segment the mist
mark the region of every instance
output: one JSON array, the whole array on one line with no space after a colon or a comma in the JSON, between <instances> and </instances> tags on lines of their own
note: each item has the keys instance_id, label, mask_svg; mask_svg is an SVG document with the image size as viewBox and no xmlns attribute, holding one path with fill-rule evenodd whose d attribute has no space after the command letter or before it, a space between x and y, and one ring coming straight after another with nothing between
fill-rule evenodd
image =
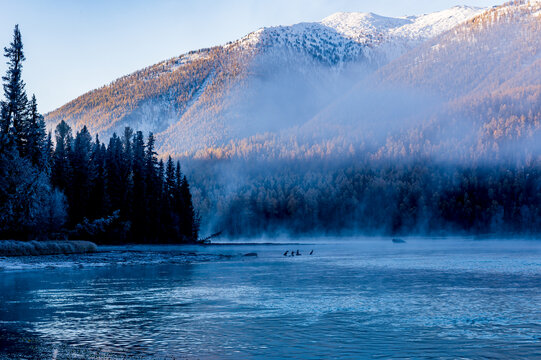
<instances>
[{"instance_id":1,"label":"mist","mask_svg":"<svg viewBox=\"0 0 541 360\"><path fill-rule=\"evenodd\" d=\"M278 63L279 55L265 58L265 62L253 65L251 79L240 83L228 100L233 105L222 116L229 131L228 140L216 147L220 151L201 153L196 157L182 159L190 180L195 203L202 219L202 234L222 231L230 237L272 236L397 235L502 234L531 234L541 230L538 209L540 188L539 133L534 127L523 136L493 137L488 130L487 119L456 106L449 97L426 88L399 86L379 79L370 65L355 65L339 69L315 63L307 58L297 59L298 67Z\"/></svg>"}]
</instances>

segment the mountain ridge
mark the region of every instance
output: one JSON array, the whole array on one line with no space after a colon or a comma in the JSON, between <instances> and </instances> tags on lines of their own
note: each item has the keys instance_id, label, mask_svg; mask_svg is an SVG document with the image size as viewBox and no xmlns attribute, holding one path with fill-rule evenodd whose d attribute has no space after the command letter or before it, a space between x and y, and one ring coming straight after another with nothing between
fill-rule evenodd
<instances>
[{"instance_id":1,"label":"mountain ridge","mask_svg":"<svg viewBox=\"0 0 541 360\"><path fill-rule=\"evenodd\" d=\"M93 132L109 136L113 131L120 132L125 125L156 133L161 151L176 154L193 153L206 147L223 145L236 136L235 129L230 129L227 122L236 123L243 122L238 119L216 119L223 113L231 114L239 101L230 95L246 87L248 93L258 92L258 88L254 88L253 83L266 81L277 69L290 68L293 74L300 77L299 82L316 83L318 76L331 77L326 70L341 72L352 64L359 64L370 69L376 68L415 46L424 37L423 30L439 32L482 11L476 8L456 7L434 14L400 18L388 18L373 14L351 13L340 13L331 15L320 22L299 24L259 29L234 42L221 46L195 51L164 61L123 77L103 87L84 94L46 116L50 127L61 120L65 120L77 130L86 125ZM373 27L366 25L354 27L354 18L370 18L376 23ZM401 35L399 29L405 26L410 35ZM336 19L345 16L349 19L341 21ZM175 145L180 141L185 143L181 146ZM246 128L245 124L239 124L240 128ZM209 132L205 127L213 127ZM329 79L325 85L333 82Z\"/></svg>"}]
</instances>

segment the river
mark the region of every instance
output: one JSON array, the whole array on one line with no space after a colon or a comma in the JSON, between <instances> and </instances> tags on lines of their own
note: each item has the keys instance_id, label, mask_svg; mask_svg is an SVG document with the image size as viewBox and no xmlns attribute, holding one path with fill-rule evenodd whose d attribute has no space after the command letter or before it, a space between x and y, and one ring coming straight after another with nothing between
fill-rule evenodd
<instances>
[{"instance_id":1,"label":"river","mask_svg":"<svg viewBox=\"0 0 541 360\"><path fill-rule=\"evenodd\" d=\"M262 359L467 358L541 358L541 240L479 240L467 238L431 239L406 238L405 244L393 243L388 237L265 240L273 243L197 246L157 246L101 247L98 254L0 259L0 359ZM299 250L300 256L282 256L286 250ZM257 252L257 257L243 255Z\"/></svg>"}]
</instances>

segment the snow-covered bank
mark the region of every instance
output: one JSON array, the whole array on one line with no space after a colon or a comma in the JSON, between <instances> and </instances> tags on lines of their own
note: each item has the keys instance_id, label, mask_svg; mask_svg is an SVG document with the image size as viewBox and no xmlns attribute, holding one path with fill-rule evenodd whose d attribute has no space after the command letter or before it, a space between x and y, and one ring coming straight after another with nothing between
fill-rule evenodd
<instances>
[{"instance_id":1,"label":"snow-covered bank","mask_svg":"<svg viewBox=\"0 0 541 360\"><path fill-rule=\"evenodd\" d=\"M97 245L88 241L30 241L0 240L0 256L28 256L47 255L70 254L91 253L97 251Z\"/></svg>"},{"instance_id":2,"label":"snow-covered bank","mask_svg":"<svg viewBox=\"0 0 541 360\"><path fill-rule=\"evenodd\" d=\"M72 270L77 271L83 268L109 267L179 265L235 259L241 261L249 261L241 255L253 250L253 246L245 251L237 248L228 251L222 248L202 247L195 245L124 245L118 246L100 245L98 251L85 253L60 254L45 256L18 256L2 257L2 250L0 250L0 274L7 272L18 271L51 270L60 269L68 271Z\"/></svg>"}]
</instances>

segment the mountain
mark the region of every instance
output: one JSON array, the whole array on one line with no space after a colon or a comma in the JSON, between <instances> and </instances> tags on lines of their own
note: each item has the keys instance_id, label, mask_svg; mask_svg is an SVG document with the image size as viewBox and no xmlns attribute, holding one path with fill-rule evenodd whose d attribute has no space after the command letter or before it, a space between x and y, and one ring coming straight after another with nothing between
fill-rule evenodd
<instances>
[{"instance_id":1,"label":"mountain","mask_svg":"<svg viewBox=\"0 0 541 360\"><path fill-rule=\"evenodd\" d=\"M221 148L259 136L266 137L293 128L301 127L351 88L362 77L428 40L481 13L482 9L467 7L456 7L432 14L399 18L390 18L368 13L337 13L319 22L259 29L241 39L223 46L199 50L162 62L116 80L110 84L83 95L47 115L47 122L52 126L64 119L76 129L86 125L90 131L106 136L115 131L119 134L125 126L156 133L159 151L175 155L205 155Z\"/></svg>"},{"instance_id":2,"label":"mountain","mask_svg":"<svg viewBox=\"0 0 541 360\"><path fill-rule=\"evenodd\" d=\"M541 2L537 0L510 3L500 7L495 7L484 12L455 27L452 31L444 33L431 39L410 53L380 69L380 73L387 82L406 84L410 86L427 88L450 97L458 97L513 88L517 86L540 86L541 43L539 35L541 24Z\"/></svg>"},{"instance_id":3,"label":"mountain","mask_svg":"<svg viewBox=\"0 0 541 360\"><path fill-rule=\"evenodd\" d=\"M374 234L463 232L468 233L535 233L541 231L541 41L541 1L519 0L488 9L457 7L438 13L412 17L389 18L367 13L338 13L318 22L261 29L227 45L191 52L144 69L84 95L46 116L50 126L63 119L78 129L85 125L104 136L128 126L157 134L158 152L183 158L183 168L190 181L195 207L201 216L203 232L245 236L293 232L308 234L360 232Z\"/></svg>"},{"instance_id":4,"label":"mountain","mask_svg":"<svg viewBox=\"0 0 541 360\"><path fill-rule=\"evenodd\" d=\"M442 34L427 41L414 50L379 69L374 81L385 84L401 85L439 94L446 103L438 117L455 122L461 120L473 133L474 153L491 152L516 141L521 141L520 147L524 148L525 140L535 147L535 153L539 153L539 132L541 128L541 36L541 0L512 2L488 10Z\"/></svg>"},{"instance_id":5,"label":"mountain","mask_svg":"<svg viewBox=\"0 0 541 360\"><path fill-rule=\"evenodd\" d=\"M451 29L427 40L399 57L380 67L311 119L304 127L316 128L328 135L333 133L341 139L355 139L346 143L361 144L362 151L378 158L400 156L433 157L467 161L478 159L497 161L503 156L539 157L541 148L541 85L541 1L516 1L486 10Z\"/></svg>"}]
</instances>

